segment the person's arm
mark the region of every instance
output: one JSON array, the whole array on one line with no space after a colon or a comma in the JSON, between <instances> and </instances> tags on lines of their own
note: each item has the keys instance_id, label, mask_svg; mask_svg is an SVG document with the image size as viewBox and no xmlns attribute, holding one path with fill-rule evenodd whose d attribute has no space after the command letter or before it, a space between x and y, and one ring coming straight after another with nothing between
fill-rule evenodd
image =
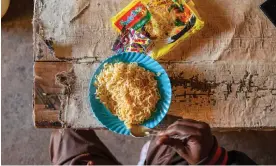
<instances>
[{"instance_id":1,"label":"person's arm","mask_svg":"<svg viewBox=\"0 0 276 166\"><path fill-rule=\"evenodd\" d=\"M219 164L223 165L230 164L257 164L242 152L232 151L228 152L223 148L219 146L216 139L212 134L209 125L206 123L188 119L183 119L185 120L180 120L169 126L168 129L158 135L157 142L158 144L162 145L162 144L171 146L176 152L190 164L215 165ZM176 139L172 138L174 136L188 136L185 140Z\"/></svg>"}]
</instances>

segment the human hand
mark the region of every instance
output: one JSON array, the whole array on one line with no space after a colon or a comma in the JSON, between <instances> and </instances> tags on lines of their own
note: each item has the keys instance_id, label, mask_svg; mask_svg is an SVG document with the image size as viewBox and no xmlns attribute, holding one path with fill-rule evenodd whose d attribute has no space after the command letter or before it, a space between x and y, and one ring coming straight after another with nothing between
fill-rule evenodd
<instances>
[{"instance_id":1,"label":"human hand","mask_svg":"<svg viewBox=\"0 0 276 166\"><path fill-rule=\"evenodd\" d=\"M214 139L211 132L210 127L207 123L188 119L182 119L184 120L179 120L174 123L168 127L165 131L159 133L159 134L157 138L157 144L162 145L166 145L170 146L175 149L178 154L182 157L190 164L196 164L208 156L214 144ZM175 136L180 137L186 136L188 137L184 140L176 139L171 137L175 137Z\"/></svg>"}]
</instances>

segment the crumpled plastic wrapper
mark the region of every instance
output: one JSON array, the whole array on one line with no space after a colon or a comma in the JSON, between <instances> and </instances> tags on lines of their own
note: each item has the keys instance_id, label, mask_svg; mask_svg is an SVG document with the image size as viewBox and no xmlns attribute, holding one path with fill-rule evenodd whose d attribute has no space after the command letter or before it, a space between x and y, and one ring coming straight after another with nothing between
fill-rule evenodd
<instances>
[{"instance_id":1,"label":"crumpled plastic wrapper","mask_svg":"<svg viewBox=\"0 0 276 166\"><path fill-rule=\"evenodd\" d=\"M113 45L112 50L116 52L117 53L128 52L132 52L147 53L147 51L151 43L151 40L144 34L134 30L135 29L124 29L123 31L118 37Z\"/></svg>"}]
</instances>

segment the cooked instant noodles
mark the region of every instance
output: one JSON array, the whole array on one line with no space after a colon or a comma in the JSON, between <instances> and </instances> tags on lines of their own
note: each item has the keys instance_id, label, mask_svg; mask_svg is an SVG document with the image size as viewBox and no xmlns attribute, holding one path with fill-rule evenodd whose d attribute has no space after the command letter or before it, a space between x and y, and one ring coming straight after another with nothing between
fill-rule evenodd
<instances>
[{"instance_id":1,"label":"cooked instant noodles","mask_svg":"<svg viewBox=\"0 0 276 166\"><path fill-rule=\"evenodd\" d=\"M131 63L129 64L120 62L113 64L105 64L103 69L99 75L96 78L95 87L96 85L96 96L114 115L118 116L120 120L124 121L125 125L129 128L131 125L140 124L150 118L155 109L157 103L160 98L158 88L157 81L153 72L148 71L141 67L136 63Z\"/></svg>"}]
</instances>

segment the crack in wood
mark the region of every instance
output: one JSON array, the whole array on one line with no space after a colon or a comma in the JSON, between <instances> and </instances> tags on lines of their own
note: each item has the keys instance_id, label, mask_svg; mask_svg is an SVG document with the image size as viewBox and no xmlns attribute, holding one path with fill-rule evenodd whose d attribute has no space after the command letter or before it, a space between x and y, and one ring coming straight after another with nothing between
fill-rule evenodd
<instances>
[{"instance_id":1,"label":"crack in wood","mask_svg":"<svg viewBox=\"0 0 276 166\"><path fill-rule=\"evenodd\" d=\"M36 96L45 106L48 109L57 110L57 108L55 106L54 102L51 101L51 97L48 96L43 90L40 86L41 85L36 84L35 86ZM56 99L56 97L58 96L54 95Z\"/></svg>"}]
</instances>

